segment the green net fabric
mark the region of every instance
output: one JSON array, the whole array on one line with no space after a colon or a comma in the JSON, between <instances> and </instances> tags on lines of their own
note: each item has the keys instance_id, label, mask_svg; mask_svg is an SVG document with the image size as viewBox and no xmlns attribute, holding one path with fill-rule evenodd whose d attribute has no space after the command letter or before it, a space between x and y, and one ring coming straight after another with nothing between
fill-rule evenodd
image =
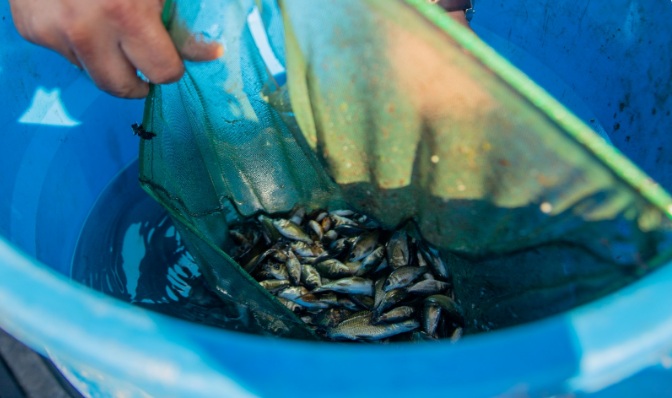
<instances>
[{"instance_id":1,"label":"green net fabric","mask_svg":"<svg viewBox=\"0 0 672 398\"><path fill-rule=\"evenodd\" d=\"M191 2L185 0L174 3L170 20L224 46L224 56L215 62L187 64L185 77L179 83L154 87L147 101L143 126L157 136L141 144L141 183L145 189L170 211L211 285L223 299L245 304L273 334L312 339L299 320L256 284L225 252L229 244L227 224L235 217L286 212L298 205L308 208L349 207L367 214L391 229L410 218L416 222L423 237L441 249L452 265L456 298L463 304L470 331L506 326L565 310L617 289L670 258L670 197L617 151L469 31L445 15L439 7L420 0L226 0Z\"/></svg>"}]
</instances>

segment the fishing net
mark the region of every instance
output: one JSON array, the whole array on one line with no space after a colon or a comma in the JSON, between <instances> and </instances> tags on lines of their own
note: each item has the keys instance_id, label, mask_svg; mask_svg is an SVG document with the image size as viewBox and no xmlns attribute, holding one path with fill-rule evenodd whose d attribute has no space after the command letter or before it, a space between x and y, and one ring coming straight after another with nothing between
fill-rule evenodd
<instances>
[{"instance_id":1,"label":"fishing net","mask_svg":"<svg viewBox=\"0 0 672 398\"><path fill-rule=\"evenodd\" d=\"M462 305L471 331L501 327L563 311L617 289L670 258L670 197L617 151L468 30L449 18L439 7L420 0L221 0L169 3L169 30L178 25L224 46L223 58L209 63L187 63L185 77L176 84L152 87L142 126L157 136L142 142L140 182L170 212L209 283L222 299L243 304L271 334L313 339L300 320L264 290L225 253L230 244L228 225L239 217L287 212L299 205L309 209L350 207L392 229L412 219L423 238L440 249L452 268L455 297Z\"/></svg>"}]
</instances>

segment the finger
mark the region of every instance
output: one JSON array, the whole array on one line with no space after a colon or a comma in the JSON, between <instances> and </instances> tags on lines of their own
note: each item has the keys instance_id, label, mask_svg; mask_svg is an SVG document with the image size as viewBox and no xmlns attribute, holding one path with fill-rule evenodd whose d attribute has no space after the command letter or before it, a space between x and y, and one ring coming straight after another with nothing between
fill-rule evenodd
<instances>
[{"instance_id":1,"label":"finger","mask_svg":"<svg viewBox=\"0 0 672 398\"><path fill-rule=\"evenodd\" d=\"M184 65L168 33L160 20L160 14L155 18L149 19L125 33L121 42L121 48L132 64L146 76L151 82L159 84L175 82L180 79L184 72Z\"/></svg>"},{"instance_id":2,"label":"finger","mask_svg":"<svg viewBox=\"0 0 672 398\"><path fill-rule=\"evenodd\" d=\"M130 98L142 98L147 96L149 89L149 85L137 76L136 69L126 57L120 47L115 41L96 39L92 39L84 43L75 43L73 49L76 56L99 88L117 97Z\"/></svg>"}]
</instances>

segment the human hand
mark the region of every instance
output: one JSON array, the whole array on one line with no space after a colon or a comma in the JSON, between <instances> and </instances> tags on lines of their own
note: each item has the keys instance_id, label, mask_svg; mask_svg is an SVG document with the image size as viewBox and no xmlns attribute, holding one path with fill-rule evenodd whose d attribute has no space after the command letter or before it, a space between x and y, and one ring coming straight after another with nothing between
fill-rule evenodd
<instances>
[{"instance_id":1,"label":"human hand","mask_svg":"<svg viewBox=\"0 0 672 398\"><path fill-rule=\"evenodd\" d=\"M164 26L161 17L165 0L9 0L15 26L22 36L33 43L55 50L74 64L86 70L97 86L115 96L129 98L142 98L148 94L149 84L137 76L137 69L153 83L161 84L177 81L184 72L183 60L202 61L215 59L222 55L223 49L218 43L207 43L189 34L181 26L176 26L175 44Z\"/></svg>"}]
</instances>

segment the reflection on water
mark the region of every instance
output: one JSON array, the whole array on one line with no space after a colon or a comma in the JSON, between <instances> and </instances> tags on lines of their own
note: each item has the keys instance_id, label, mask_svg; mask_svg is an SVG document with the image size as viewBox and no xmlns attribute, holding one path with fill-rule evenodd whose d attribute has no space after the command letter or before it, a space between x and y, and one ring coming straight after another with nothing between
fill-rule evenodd
<instances>
[{"instance_id":1,"label":"reflection on water","mask_svg":"<svg viewBox=\"0 0 672 398\"><path fill-rule=\"evenodd\" d=\"M72 265L71 278L92 288L127 302L174 317L228 329L257 333L263 333L249 313L241 307L221 301L206 285L196 264L182 241L166 211L140 188L137 180L138 170L136 162L125 169L113 180L103 193L90 213L80 236Z\"/></svg>"}]
</instances>

